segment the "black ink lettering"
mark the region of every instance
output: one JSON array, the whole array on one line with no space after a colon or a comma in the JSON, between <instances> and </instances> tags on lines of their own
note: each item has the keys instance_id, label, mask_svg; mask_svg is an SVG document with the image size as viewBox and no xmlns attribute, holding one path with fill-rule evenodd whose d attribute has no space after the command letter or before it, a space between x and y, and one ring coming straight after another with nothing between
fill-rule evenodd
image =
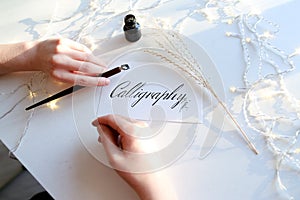
<instances>
[{"instance_id":1,"label":"black ink lettering","mask_svg":"<svg viewBox=\"0 0 300 200\"><path fill-rule=\"evenodd\" d=\"M139 93L138 97L139 99L132 103L131 106L132 107L134 107L136 105L142 100L145 95L147 95L148 92L141 92L143 93Z\"/></svg>"},{"instance_id":2,"label":"black ink lettering","mask_svg":"<svg viewBox=\"0 0 300 200\"><path fill-rule=\"evenodd\" d=\"M131 81L127 81L123 82L115 87L113 90L110 95L111 98L118 97L124 97L119 95L121 93L119 93L115 95L114 95L117 89L119 89L123 92L125 92L121 90L123 90L131 84ZM126 86L123 86L124 85Z\"/></svg>"},{"instance_id":3,"label":"black ink lettering","mask_svg":"<svg viewBox=\"0 0 300 200\"><path fill-rule=\"evenodd\" d=\"M153 102L152 106L153 106L164 96L167 91L163 91L165 92L157 98L155 102ZM161 94L160 92L159 94Z\"/></svg>"},{"instance_id":4,"label":"black ink lettering","mask_svg":"<svg viewBox=\"0 0 300 200\"><path fill-rule=\"evenodd\" d=\"M142 88L146 83L139 82L138 84L137 84L133 87L126 93L126 97L131 98L132 98L132 94L133 95L139 90L144 90Z\"/></svg>"},{"instance_id":5,"label":"black ink lettering","mask_svg":"<svg viewBox=\"0 0 300 200\"><path fill-rule=\"evenodd\" d=\"M173 109L179 104L186 98L186 94L182 95L181 93L177 99L178 101L170 107L172 108L170 109Z\"/></svg>"},{"instance_id":6,"label":"black ink lettering","mask_svg":"<svg viewBox=\"0 0 300 200\"><path fill-rule=\"evenodd\" d=\"M158 102L163 101L171 101L175 102L170 106L170 110L175 108L179 105L181 105L180 109L179 107L180 112L183 108L186 108L189 101L187 99L187 94L185 93L179 93L180 90L184 87L184 83L180 84L177 88L170 92L168 90L160 91L148 91L144 89L146 82L140 82L136 84L133 85L131 81L128 80L123 82L118 85L111 91L110 96L112 98L124 98L135 99L131 105L131 107L135 107L138 104L143 100L145 99L149 99L153 100L152 102L152 106L156 105Z\"/></svg>"}]
</instances>

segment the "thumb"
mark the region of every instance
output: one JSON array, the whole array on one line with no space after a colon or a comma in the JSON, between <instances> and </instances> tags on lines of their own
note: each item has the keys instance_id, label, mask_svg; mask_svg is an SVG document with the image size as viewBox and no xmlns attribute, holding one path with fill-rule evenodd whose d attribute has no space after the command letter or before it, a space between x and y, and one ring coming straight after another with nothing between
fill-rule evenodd
<instances>
[{"instance_id":1,"label":"thumb","mask_svg":"<svg viewBox=\"0 0 300 200\"><path fill-rule=\"evenodd\" d=\"M117 136L110 127L104 126L102 124L101 129L99 126L98 130L104 150L107 156L109 162L112 168L117 169L124 168L121 166L123 166L125 161L124 157L124 153L117 145Z\"/></svg>"}]
</instances>

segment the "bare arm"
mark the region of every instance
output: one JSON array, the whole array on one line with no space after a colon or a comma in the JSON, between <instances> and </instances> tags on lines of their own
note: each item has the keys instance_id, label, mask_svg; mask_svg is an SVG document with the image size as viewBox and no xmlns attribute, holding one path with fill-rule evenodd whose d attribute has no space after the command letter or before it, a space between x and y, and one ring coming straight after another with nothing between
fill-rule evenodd
<instances>
[{"instance_id":1,"label":"bare arm","mask_svg":"<svg viewBox=\"0 0 300 200\"><path fill-rule=\"evenodd\" d=\"M4 44L0 45L0 74L11 73L11 72L22 71L30 71L35 69L31 69L30 64L31 61L28 59L34 57L34 52L32 51L33 45L34 47L34 42L22 42L20 43L8 44Z\"/></svg>"}]
</instances>

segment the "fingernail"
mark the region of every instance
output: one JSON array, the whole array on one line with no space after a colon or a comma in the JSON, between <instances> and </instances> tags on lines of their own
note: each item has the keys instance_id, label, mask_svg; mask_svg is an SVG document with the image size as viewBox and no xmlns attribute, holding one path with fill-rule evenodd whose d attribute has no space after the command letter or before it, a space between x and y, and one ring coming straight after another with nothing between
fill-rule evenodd
<instances>
[{"instance_id":1,"label":"fingernail","mask_svg":"<svg viewBox=\"0 0 300 200\"><path fill-rule=\"evenodd\" d=\"M81 44L83 48L84 51L88 53L92 54L92 50L90 49L86 46Z\"/></svg>"},{"instance_id":2,"label":"fingernail","mask_svg":"<svg viewBox=\"0 0 300 200\"><path fill-rule=\"evenodd\" d=\"M110 80L106 78L104 81L104 83L105 85L109 85L110 81Z\"/></svg>"},{"instance_id":3,"label":"fingernail","mask_svg":"<svg viewBox=\"0 0 300 200\"><path fill-rule=\"evenodd\" d=\"M92 125L96 127L98 124L99 126L99 123L97 119L93 121L92 124Z\"/></svg>"},{"instance_id":4,"label":"fingernail","mask_svg":"<svg viewBox=\"0 0 300 200\"><path fill-rule=\"evenodd\" d=\"M135 124L141 128L145 128L149 126L149 124L148 123L143 121L140 121Z\"/></svg>"}]
</instances>

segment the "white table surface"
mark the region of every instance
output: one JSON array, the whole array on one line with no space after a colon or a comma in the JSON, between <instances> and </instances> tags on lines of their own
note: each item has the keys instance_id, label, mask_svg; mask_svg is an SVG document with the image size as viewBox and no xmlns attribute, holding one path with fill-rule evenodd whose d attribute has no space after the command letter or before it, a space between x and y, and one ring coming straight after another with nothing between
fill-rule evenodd
<instances>
[{"instance_id":1,"label":"white table surface","mask_svg":"<svg viewBox=\"0 0 300 200\"><path fill-rule=\"evenodd\" d=\"M98 162L84 147L78 136L73 117L71 97L67 97L59 102L59 109L53 111L44 108L36 110L20 146L15 154L22 163L55 199L139 199L129 186L111 169ZM261 154L256 155L248 148L240 133L227 123L224 127L222 136L213 150L206 158L201 160L197 158L198 153L196 149L191 148L183 157L171 166L159 172L169 174L177 190L180 199L207 199L211 200L224 199L282 199L278 193L275 185L275 166L274 157L265 146L264 140L255 142ZM0 42L4 43L45 38L52 33L68 37L72 37L70 29L78 30L82 19L80 15L72 15L78 19L76 23L70 25L74 28L68 27L71 19L66 19L64 23L50 22L54 12L62 18L77 13L88 13L84 8L88 1L76 1L72 2L43 0L39 1L22 1L14 0L1 2L0 23ZM242 86L242 75L245 65L240 44L237 39L225 37L225 32L237 30L234 25L208 23L204 18L191 17L183 21L179 31L203 47L214 62L222 78L226 95L226 103L231 107L236 94L229 91L230 86ZM300 1L273 1L269 0L254 4L261 9L264 17L280 25L280 29L272 43L290 53L300 46L299 10L300 6ZM23 131L30 113L24 111L25 106L29 105L32 101L28 98L15 108L15 110L0 121L0 138L9 148L13 147ZM198 4L193 1L188 1L184 3L179 1L166 1L161 7L150 9L146 12L154 12L153 16L171 21L185 15ZM0 92L8 92L30 79L31 73L0 76ZM7 99L2 96L0 110L2 114L28 92L22 89ZM287 78L288 88L296 97L300 98L298 91L300 70L296 68ZM113 19L122 19L128 9L129 2L123 2L117 6L117 1L112 1L110 7L105 7L109 11L115 10L121 16ZM122 21L112 20L108 24L114 24L117 31L112 31L108 27L99 38L104 38L109 34L116 35L121 34ZM49 93L55 93L68 85L59 84L49 79L45 86ZM139 1L135 6L147 5L146 1ZM294 63L300 65L299 57L295 57ZM245 127L245 123L241 117L239 122Z\"/></svg>"}]
</instances>

